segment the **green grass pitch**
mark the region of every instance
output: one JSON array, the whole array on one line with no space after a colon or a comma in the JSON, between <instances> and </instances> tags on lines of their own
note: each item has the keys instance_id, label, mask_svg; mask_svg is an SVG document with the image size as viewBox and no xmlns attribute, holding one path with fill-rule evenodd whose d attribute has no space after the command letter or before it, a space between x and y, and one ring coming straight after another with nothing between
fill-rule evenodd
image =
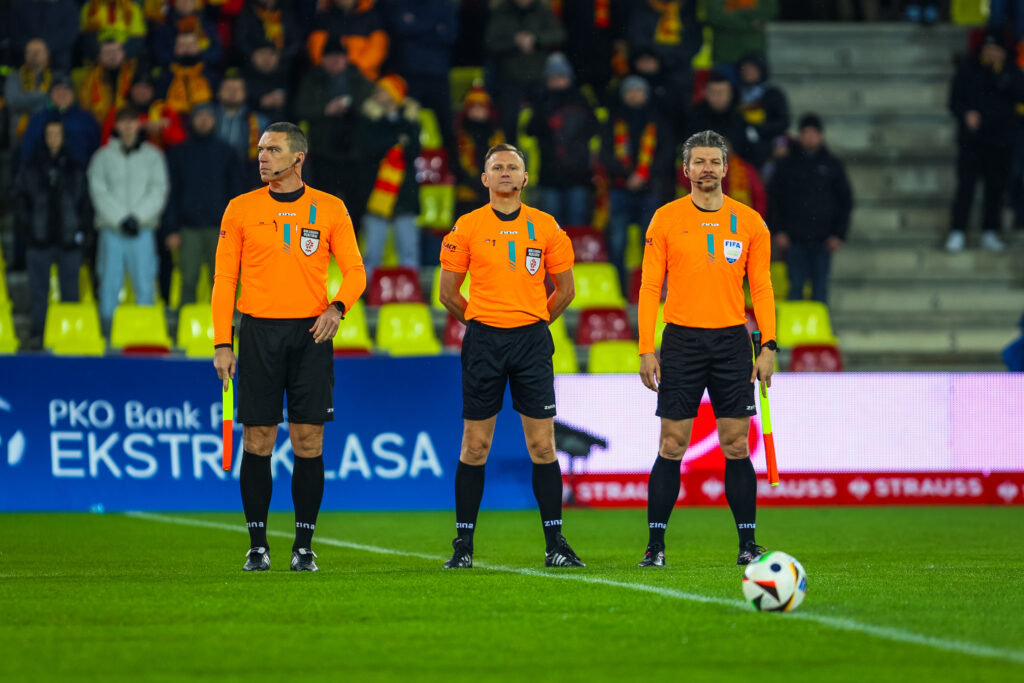
<instances>
[{"instance_id":1,"label":"green grass pitch","mask_svg":"<svg viewBox=\"0 0 1024 683\"><path fill-rule=\"evenodd\" d=\"M481 513L473 570L443 572L454 524L453 513L324 513L317 527L320 574L290 573L291 515L271 515L271 572L251 575L240 571L248 544L240 514L92 515L0 515L0 681L470 681L778 680L783 681L1024 681L1024 567L1020 537L1024 508L763 508L759 513L759 542L795 555L809 572L809 594L800 610L790 615L757 613L743 602L731 519L727 509L679 508L668 533L668 567L637 569L646 539L645 511L566 510L564 533L588 566L583 569L543 569L543 538L536 511Z\"/></svg>"}]
</instances>

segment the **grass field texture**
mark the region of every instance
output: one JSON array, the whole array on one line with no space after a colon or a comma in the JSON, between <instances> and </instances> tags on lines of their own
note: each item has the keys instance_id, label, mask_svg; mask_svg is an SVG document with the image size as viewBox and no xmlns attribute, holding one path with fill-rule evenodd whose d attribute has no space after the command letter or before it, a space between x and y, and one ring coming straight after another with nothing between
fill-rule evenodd
<instances>
[{"instance_id":1,"label":"grass field texture","mask_svg":"<svg viewBox=\"0 0 1024 683\"><path fill-rule=\"evenodd\" d=\"M809 572L808 596L798 613L757 614L742 599L731 518L727 509L676 509L668 534L667 568L637 569L646 541L645 511L566 510L564 533L588 566L583 569L543 569L543 541L537 512L483 512L477 534L474 570L441 572L453 532L453 513L321 514L314 545L321 569L318 574L290 573L291 515L271 516L271 572L241 572L248 543L241 514L2 515L0 525L0 681L231 681L235 680L490 681L776 680L781 681L1024 681L1024 565L1021 560L1024 508L766 508L759 512L759 542L795 555Z\"/></svg>"}]
</instances>

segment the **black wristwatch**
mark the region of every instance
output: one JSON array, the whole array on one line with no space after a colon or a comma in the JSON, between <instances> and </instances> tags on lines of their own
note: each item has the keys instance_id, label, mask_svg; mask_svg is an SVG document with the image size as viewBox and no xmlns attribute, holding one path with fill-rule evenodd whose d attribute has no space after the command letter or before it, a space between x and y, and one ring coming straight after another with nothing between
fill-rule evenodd
<instances>
[{"instance_id":1,"label":"black wristwatch","mask_svg":"<svg viewBox=\"0 0 1024 683\"><path fill-rule=\"evenodd\" d=\"M339 301L335 301L331 304L341 313L341 319L344 319L345 309L344 304Z\"/></svg>"},{"instance_id":2,"label":"black wristwatch","mask_svg":"<svg viewBox=\"0 0 1024 683\"><path fill-rule=\"evenodd\" d=\"M778 345L775 340L771 340L763 344L763 347L770 349L774 352L778 352Z\"/></svg>"}]
</instances>

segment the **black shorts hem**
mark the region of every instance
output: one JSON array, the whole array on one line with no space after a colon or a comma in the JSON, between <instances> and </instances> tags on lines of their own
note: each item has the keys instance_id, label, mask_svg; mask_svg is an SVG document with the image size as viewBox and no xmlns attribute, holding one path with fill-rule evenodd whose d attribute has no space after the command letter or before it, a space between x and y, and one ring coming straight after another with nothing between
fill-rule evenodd
<instances>
[{"instance_id":1,"label":"black shorts hem","mask_svg":"<svg viewBox=\"0 0 1024 683\"><path fill-rule=\"evenodd\" d=\"M500 412L500 408L499 411L483 417L479 417L468 415L464 410L462 414L462 419L466 420L475 421L482 421L490 419L497 416L498 412Z\"/></svg>"}]
</instances>

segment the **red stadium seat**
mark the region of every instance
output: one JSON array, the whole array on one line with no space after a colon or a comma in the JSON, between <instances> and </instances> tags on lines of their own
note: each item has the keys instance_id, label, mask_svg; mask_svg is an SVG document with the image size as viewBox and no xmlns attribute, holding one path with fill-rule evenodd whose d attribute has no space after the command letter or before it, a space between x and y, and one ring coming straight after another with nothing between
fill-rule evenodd
<instances>
[{"instance_id":1,"label":"red stadium seat","mask_svg":"<svg viewBox=\"0 0 1024 683\"><path fill-rule=\"evenodd\" d=\"M586 345L601 341L628 341L634 339L628 320L627 312L623 309L609 308L589 308L580 312L577 324L577 344Z\"/></svg>"},{"instance_id":2,"label":"red stadium seat","mask_svg":"<svg viewBox=\"0 0 1024 683\"><path fill-rule=\"evenodd\" d=\"M792 372L839 372L843 370L842 358L838 348L831 345L805 345L792 348L788 370Z\"/></svg>"},{"instance_id":3,"label":"red stadium seat","mask_svg":"<svg viewBox=\"0 0 1024 683\"><path fill-rule=\"evenodd\" d=\"M565 230L572 243L576 263L606 262L608 259L604 244L603 234L594 228L585 226L577 226L575 227L566 227Z\"/></svg>"},{"instance_id":4,"label":"red stadium seat","mask_svg":"<svg viewBox=\"0 0 1024 683\"><path fill-rule=\"evenodd\" d=\"M453 316L448 313L444 330L442 342L443 346L456 349L461 349L463 339L467 328Z\"/></svg>"},{"instance_id":5,"label":"red stadium seat","mask_svg":"<svg viewBox=\"0 0 1024 683\"><path fill-rule=\"evenodd\" d=\"M392 268L377 268L373 273L368 289L368 305L377 306L392 303L423 303L424 300L419 280L419 273L415 268L407 267L394 267Z\"/></svg>"},{"instance_id":6,"label":"red stadium seat","mask_svg":"<svg viewBox=\"0 0 1024 683\"><path fill-rule=\"evenodd\" d=\"M639 300L639 295L642 283L642 268L637 267L630 274L628 297L629 303L633 304L637 304ZM667 295L667 277L662 288L661 302L665 302Z\"/></svg>"}]
</instances>

